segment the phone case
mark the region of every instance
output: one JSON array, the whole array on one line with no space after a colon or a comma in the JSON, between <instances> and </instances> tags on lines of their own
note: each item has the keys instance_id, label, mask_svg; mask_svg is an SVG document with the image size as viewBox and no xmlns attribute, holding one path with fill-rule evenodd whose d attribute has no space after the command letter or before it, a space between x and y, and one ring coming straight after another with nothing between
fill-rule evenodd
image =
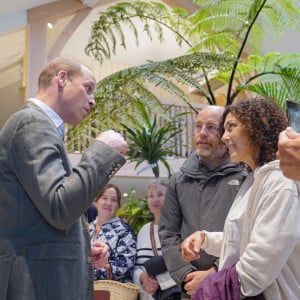
<instances>
[{"instance_id":1,"label":"phone case","mask_svg":"<svg viewBox=\"0 0 300 300\"><path fill-rule=\"evenodd\" d=\"M289 99L287 100L286 101L286 108L287 116L289 123L289 124L296 132L300 132L300 103L297 102Z\"/></svg>"}]
</instances>

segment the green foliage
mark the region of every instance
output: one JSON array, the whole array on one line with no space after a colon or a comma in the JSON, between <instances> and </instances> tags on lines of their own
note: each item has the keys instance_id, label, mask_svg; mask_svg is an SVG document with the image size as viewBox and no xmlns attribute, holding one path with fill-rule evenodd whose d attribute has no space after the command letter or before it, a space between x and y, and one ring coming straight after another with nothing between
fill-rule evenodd
<instances>
[{"instance_id":1,"label":"green foliage","mask_svg":"<svg viewBox=\"0 0 300 300\"><path fill-rule=\"evenodd\" d=\"M193 46L192 51L198 51L202 49L208 49L213 52L219 52L231 54L235 57L235 61L230 72L224 78L224 74L217 74L216 79L222 78L222 82L228 85L227 98L227 104L230 104L241 90L246 90L260 92L259 86L253 87L246 83L254 80L258 81L262 80L260 84L274 86L274 84L267 83L268 77L264 75L273 71L269 69L266 73L253 72L253 66L247 66L249 60L244 62L240 59L250 53L257 56L260 53L263 41L265 37L266 31L273 33L275 37L279 37L287 27L293 27L298 30L300 26L299 19L299 1L273 0L259 0L251 1L247 0L235 1L222 0L213 1L198 0L194 2L198 4L202 7L191 18L194 26L190 34L199 36L198 42ZM277 77L277 86L283 86L280 82L285 80L279 73ZM243 68L245 72L243 77L238 73ZM277 92L277 96L283 97L286 94ZM275 95L271 93L263 95L270 97ZM266 89L265 92L270 91L273 89ZM279 102L284 101L280 98ZM233 88L235 82L236 88Z\"/></svg>"},{"instance_id":2,"label":"green foliage","mask_svg":"<svg viewBox=\"0 0 300 300\"><path fill-rule=\"evenodd\" d=\"M161 87L187 104L192 110L197 111L192 105L189 98L178 86L172 79L174 78L181 83L199 89L205 90L194 75L200 71L203 66L209 70L215 70L216 68L223 71L228 70L232 66L233 59L225 55L205 53L191 53L193 54L178 57L158 62L150 62L146 64L119 71L105 78L98 82L94 96L95 97L96 105L84 121L77 126L69 128L66 135L66 143L67 147L79 140L85 139L86 143L82 145L82 150L88 145L89 141L103 131L113 128L122 132L123 128L120 124L124 124L128 127L135 127L139 113L139 104L141 100L154 114L167 118L167 116L160 101L155 94L151 92L151 86Z\"/></svg>"},{"instance_id":3,"label":"green foliage","mask_svg":"<svg viewBox=\"0 0 300 300\"><path fill-rule=\"evenodd\" d=\"M97 105L87 119L77 127L70 129L67 141L83 139L88 143L89 137L93 137L99 132L109 128L121 130L120 122L129 127L135 127L136 116L138 112L137 103L141 101L157 114L162 114L162 107L159 100L152 91L153 86L161 88L185 102L192 108L191 100L178 85L178 82L199 90L209 104L216 104L214 91L210 81L220 81L227 86L227 104L231 103L240 91L244 90L253 91L271 97L275 97L279 103L283 102L283 97L295 98L298 94L297 82L299 77L298 71L299 65L294 65L293 60L286 60L287 64L281 64L286 59L282 55L278 64L273 63L274 70L271 70L270 57L259 62L256 66L252 64L251 57L258 57L265 34L273 34L277 39L288 28L293 28L300 31L300 1L293 0L194 0L201 8L189 17L187 11L177 8L170 9L161 3L146 3L141 1L121 2L109 7L105 12L100 12L98 20L94 23L86 50L87 54L102 62L116 52L118 44L126 49L126 36L123 31L129 28L134 35L138 44L141 31L145 32L151 40L155 34L162 43L164 39L163 27L172 31L179 45L183 44L190 46L190 54L173 59L160 62L152 62L139 66L120 71L105 78L98 83L95 96ZM136 19L140 21L142 26L137 27ZM267 68L266 72L258 69L258 67ZM199 51L211 51L203 54ZM83 132L89 127L88 133ZM223 54L219 56L215 53Z\"/></svg>"},{"instance_id":4,"label":"green foliage","mask_svg":"<svg viewBox=\"0 0 300 300\"><path fill-rule=\"evenodd\" d=\"M265 35L266 30L270 29L271 33L278 37L284 32L285 28L293 26L299 29L298 13L299 5L298 1L282 0L220 0L216 1L198 0L193 1L202 8L198 10L191 16L190 21L194 24L189 34L198 37L197 43L193 46L193 51L202 51L205 49L211 52L220 51L224 53L228 52L238 58L237 54L241 52L245 40L247 41L248 49L254 54L259 54Z\"/></svg>"},{"instance_id":5,"label":"green foliage","mask_svg":"<svg viewBox=\"0 0 300 300\"><path fill-rule=\"evenodd\" d=\"M137 46L139 43L139 38L140 30L135 26L135 21L138 20L142 23L142 32L147 34L147 35L152 41L153 30L161 42L164 42L163 28L168 28L176 34L176 40L180 46L182 42L189 43L185 38L189 29L187 20L188 18L188 13L186 10L178 8L171 9L160 3L148 3L137 1L133 2L122 2L112 6L108 7L106 11L100 12L98 20L94 23L89 41L86 47L86 53L94 57L101 62L105 59L110 59L112 54L115 54L117 45L121 45L126 50L126 38L124 34L124 28L132 29L131 30L134 35L136 44Z\"/></svg>"},{"instance_id":6,"label":"green foliage","mask_svg":"<svg viewBox=\"0 0 300 300\"><path fill-rule=\"evenodd\" d=\"M122 219L124 219L132 228L136 233L138 233L141 227L145 224L153 220L153 215L149 210L146 197L138 199L135 199L135 195L136 193L134 189L132 189L129 194L128 200L126 201L118 211L117 215Z\"/></svg>"},{"instance_id":7,"label":"green foliage","mask_svg":"<svg viewBox=\"0 0 300 300\"><path fill-rule=\"evenodd\" d=\"M244 84L237 88L237 92L245 90L253 92L273 99L283 108L285 108L285 101L287 98L296 99L300 99L300 54L281 55L275 52L273 53L269 53L263 57L255 55L248 56L248 64L239 64L238 72L242 78L246 78L248 76L248 78L244 80ZM253 73L252 77L248 75Z\"/></svg>"},{"instance_id":8,"label":"green foliage","mask_svg":"<svg viewBox=\"0 0 300 300\"><path fill-rule=\"evenodd\" d=\"M134 129L123 124L127 132L127 136L129 143L129 148L127 152L128 160L136 162L136 168L146 160L151 167L155 178L158 178L160 173L158 162L161 161L168 171L169 175L171 175L171 170L166 158L167 156L178 155L174 150L174 146L170 143L174 137L183 130L177 126L178 118L183 114L179 114L175 116L174 120L168 120L163 124L158 124L158 120L155 114L153 118L153 121L151 121L149 114L143 102L138 102L140 121L137 122L137 125ZM166 110L170 109L169 106Z\"/></svg>"},{"instance_id":9,"label":"green foliage","mask_svg":"<svg viewBox=\"0 0 300 300\"><path fill-rule=\"evenodd\" d=\"M214 1L209 0L194 0L201 8L189 17L187 11L180 9L169 9L161 3L146 3L139 1L119 3L108 8L106 12L100 13L98 21L94 24L89 42L86 48L87 53L100 61L111 57L111 53L115 53L118 37L122 46L126 49L126 40L124 34L124 28L131 29L136 38L138 44L139 31L133 20L138 18L142 23L145 31L150 38L155 34L163 42L163 28L171 29L179 44L184 43L190 46L190 52L208 51L212 53L222 53L231 55L234 60L231 65L230 75L227 79L228 88L227 97L227 104L231 103L237 93L233 83L238 80L236 72L243 56L250 54L259 55L266 32L271 33L277 38L288 28L292 27L300 31L299 9L300 5L298 0L221 0ZM215 97L209 81L214 78L209 76L210 69L202 65L203 78L206 82L206 88L203 84L199 89L207 99L208 103L215 104ZM160 85L170 91L175 85ZM182 76L177 74L176 80ZM191 65L191 72L195 71ZM218 66L213 70L218 70Z\"/></svg>"},{"instance_id":10,"label":"green foliage","mask_svg":"<svg viewBox=\"0 0 300 300\"><path fill-rule=\"evenodd\" d=\"M227 104L231 104L239 88L239 84L236 91L233 87L234 83L237 79L236 72L243 56L250 53L258 55L262 47L262 43L267 29L277 37L281 35L287 27L294 27L300 31L299 14L299 2L295 0L241 0L237 1L233 0L220 0L216 1L198 0L194 1L202 7L192 16L192 20L194 27L190 34L199 36L198 43L193 47L192 51L198 51L203 48L208 49L213 52L219 51L233 55L236 58L227 81L228 86L227 97Z\"/></svg>"}]
</instances>

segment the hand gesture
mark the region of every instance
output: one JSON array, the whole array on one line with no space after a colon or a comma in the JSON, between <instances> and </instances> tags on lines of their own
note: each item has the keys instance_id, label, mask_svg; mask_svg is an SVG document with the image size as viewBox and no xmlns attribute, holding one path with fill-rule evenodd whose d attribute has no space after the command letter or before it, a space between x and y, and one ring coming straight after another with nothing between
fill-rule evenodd
<instances>
[{"instance_id":1,"label":"hand gesture","mask_svg":"<svg viewBox=\"0 0 300 300\"><path fill-rule=\"evenodd\" d=\"M214 268L213 267L209 269L204 271L195 271L188 274L187 275L184 280L185 283L184 288L187 294L191 296L194 295L197 289L205 278L209 275L216 272Z\"/></svg>"},{"instance_id":2,"label":"hand gesture","mask_svg":"<svg viewBox=\"0 0 300 300\"><path fill-rule=\"evenodd\" d=\"M285 131L281 132L279 136L278 148L277 157L280 161L280 167L284 175L289 178L296 180L300 180L300 134L296 133L290 126Z\"/></svg>"},{"instance_id":3,"label":"hand gesture","mask_svg":"<svg viewBox=\"0 0 300 300\"><path fill-rule=\"evenodd\" d=\"M91 251L93 264L95 268L100 269L104 267L108 262L109 252L109 247L104 243L95 241L97 242L91 242Z\"/></svg>"},{"instance_id":4,"label":"hand gesture","mask_svg":"<svg viewBox=\"0 0 300 300\"><path fill-rule=\"evenodd\" d=\"M182 259L185 261L189 262L200 258L200 249L203 242L205 238L205 233L202 231L196 231L185 239L181 244Z\"/></svg>"},{"instance_id":5,"label":"hand gesture","mask_svg":"<svg viewBox=\"0 0 300 300\"><path fill-rule=\"evenodd\" d=\"M155 294L155 293L158 289L159 288L159 284L157 280L149 275L147 272L142 272L140 275L140 281L144 288L147 292L147 293L151 295Z\"/></svg>"},{"instance_id":6,"label":"hand gesture","mask_svg":"<svg viewBox=\"0 0 300 300\"><path fill-rule=\"evenodd\" d=\"M99 135L95 139L103 142L110 146L122 154L125 154L128 148L127 142L125 140L120 134L112 130L108 130L108 131L103 132Z\"/></svg>"}]
</instances>

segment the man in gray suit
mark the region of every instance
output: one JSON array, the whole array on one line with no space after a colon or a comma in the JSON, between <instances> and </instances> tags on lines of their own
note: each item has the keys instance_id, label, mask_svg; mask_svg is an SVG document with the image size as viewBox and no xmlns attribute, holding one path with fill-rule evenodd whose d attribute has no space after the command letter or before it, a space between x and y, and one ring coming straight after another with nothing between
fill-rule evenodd
<instances>
[{"instance_id":1,"label":"man in gray suit","mask_svg":"<svg viewBox=\"0 0 300 300\"><path fill-rule=\"evenodd\" d=\"M85 66L75 61L59 58L50 62L42 71L39 77L37 98L30 98L21 110L10 117L0 132L0 278L1 284L0 299L16 299L13 292L18 290L18 299L55 300L93 300L92 261L91 250L87 225L81 216L90 205L95 197L109 180L126 161L122 155L127 149L127 143L119 134L111 130L100 134L85 152L79 164L72 168L59 132L64 122L75 125L81 122L95 104L93 95L96 83L93 73ZM93 249L94 253L100 253Z\"/></svg>"}]
</instances>

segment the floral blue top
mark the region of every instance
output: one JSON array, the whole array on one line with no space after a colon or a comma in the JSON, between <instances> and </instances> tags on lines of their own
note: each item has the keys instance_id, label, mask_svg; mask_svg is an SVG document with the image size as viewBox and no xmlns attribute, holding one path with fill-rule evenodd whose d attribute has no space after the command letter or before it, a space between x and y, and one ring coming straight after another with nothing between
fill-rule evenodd
<instances>
[{"instance_id":1,"label":"floral blue top","mask_svg":"<svg viewBox=\"0 0 300 300\"><path fill-rule=\"evenodd\" d=\"M110 248L109 263L112 269L112 279L121 282L132 282L132 274L133 268L135 264L136 250L136 235L129 225L121 220L117 217L116 217L102 224L101 230L95 240L103 242L107 244ZM94 268L94 280L107 279L107 273L105 268L99 269ZM96 228L97 218L94 222L90 223L89 227L89 231L91 239L93 238Z\"/></svg>"}]
</instances>

